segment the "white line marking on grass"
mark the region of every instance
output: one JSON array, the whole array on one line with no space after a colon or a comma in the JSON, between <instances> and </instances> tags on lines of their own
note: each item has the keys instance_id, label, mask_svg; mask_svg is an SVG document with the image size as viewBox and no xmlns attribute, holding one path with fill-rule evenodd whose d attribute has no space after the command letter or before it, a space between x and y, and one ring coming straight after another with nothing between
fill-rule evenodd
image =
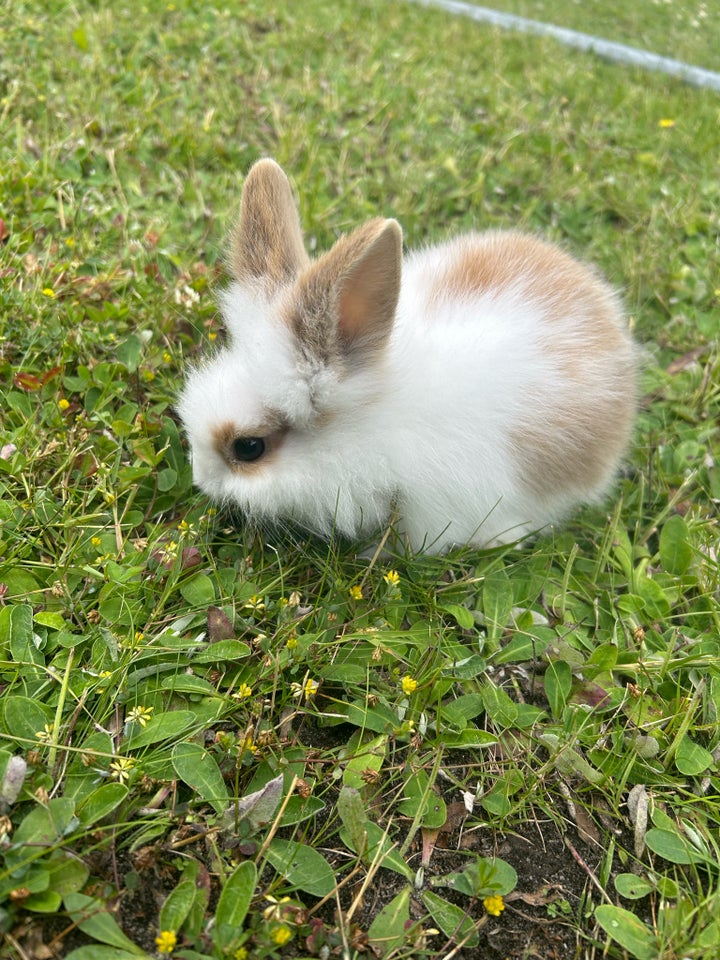
<instances>
[{"instance_id":1,"label":"white line marking on grass","mask_svg":"<svg viewBox=\"0 0 720 960\"><path fill-rule=\"evenodd\" d=\"M532 34L552 37L569 46L594 53L604 58L624 64L661 72L677 77L696 86L720 91L720 73L689 65L677 60L573 30L478 6L459 0L410 0L425 6L436 6L455 14L463 15L477 21Z\"/></svg>"}]
</instances>

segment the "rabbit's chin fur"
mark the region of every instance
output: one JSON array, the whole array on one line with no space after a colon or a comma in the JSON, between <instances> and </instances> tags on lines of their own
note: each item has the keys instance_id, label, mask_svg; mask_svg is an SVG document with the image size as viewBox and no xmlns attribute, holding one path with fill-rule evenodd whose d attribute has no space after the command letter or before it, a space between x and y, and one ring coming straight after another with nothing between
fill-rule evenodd
<instances>
[{"instance_id":1,"label":"rabbit's chin fur","mask_svg":"<svg viewBox=\"0 0 720 960\"><path fill-rule=\"evenodd\" d=\"M385 332L360 332L355 314L328 325L327 316L351 298L346 288L328 293L311 322L303 320L315 279L303 279L308 271L322 274L322 263L270 266L275 276L250 275L247 250L235 253L236 282L223 294L222 306L231 344L190 373L178 407L191 447L195 483L214 500L236 504L252 518L295 522L319 534L364 538L383 528L395 511L398 529L412 550L442 551L455 544L484 545L515 541L557 522L580 503L599 500L607 492L629 439L635 406L636 353L614 292L591 271L552 245L510 232L469 235L407 256L390 308ZM253 463L233 463L228 444L236 437L267 437L267 453ZM359 268L345 247L337 285L360 272L362 283L370 283L367 252ZM366 231L385 240L376 260L387 261L396 226Z\"/></svg>"}]
</instances>

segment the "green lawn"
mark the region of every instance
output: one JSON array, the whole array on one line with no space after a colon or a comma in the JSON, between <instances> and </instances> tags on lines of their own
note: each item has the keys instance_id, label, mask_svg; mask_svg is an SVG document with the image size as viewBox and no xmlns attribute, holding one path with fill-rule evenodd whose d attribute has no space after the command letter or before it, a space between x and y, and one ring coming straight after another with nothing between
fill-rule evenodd
<instances>
[{"instance_id":1,"label":"green lawn","mask_svg":"<svg viewBox=\"0 0 720 960\"><path fill-rule=\"evenodd\" d=\"M619 0L583 0L582 4L574 0L490 0L478 5L575 30L624 44L711 70L720 71L720 51L717 40L720 29L720 15L716 6L709 0L634 0L630 3Z\"/></svg>"},{"instance_id":2,"label":"green lawn","mask_svg":"<svg viewBox=\"0 0 720 960\"><path fill-rule=\"evenodd\" d=\"M720 309L719 212L720 100L717 94L578 54L549 40L503 32L413 4L336 0L97 4L50 1L43 6L13 1L0 22L0 487L0 957L87 960L307 957L379 958L710 958L720 955L720 567ZM257 534L195 493L172 407L185 370L221 331L215 308L226 231L250 163L273 155L293 177L310 245L324 250L340 233L378 214L399 218L409 247L471 227L519 226L539 231L593 262L622 290L646 358L636 443L608 504L577 514L566 528L521 548L369 562L350 544L325 544L286 532ZM647 2L612 6L515 3L511 9L717 68L720 31L709 4Z\"/></svg>"}]
</instances>

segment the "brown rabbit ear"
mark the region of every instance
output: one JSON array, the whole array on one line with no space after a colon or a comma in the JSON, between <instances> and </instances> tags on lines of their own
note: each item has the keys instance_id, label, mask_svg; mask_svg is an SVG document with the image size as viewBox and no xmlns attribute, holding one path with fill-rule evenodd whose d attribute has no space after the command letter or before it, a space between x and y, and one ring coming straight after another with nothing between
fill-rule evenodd
<instances>
[{"instance_id":1,"label":"brown rabbit ear","mask_svg":"<svg viewBox=\"0 0 720 960\"><path fill-rule=\"evenodd\" d=\"M239 220L232 234L231 257L230 263L233 275L238 281L258 280L267 281L273 289L291 281L310 263L304 247L300 221L289 180L278 164L270 159L263 159L255 163L247 175L242 194Z\"/></svg>"},{"instance_id":2,"label":"brown rabbit ear","mask_svg":"<svg viewBox=\"0 0 720 960\"><path fill-rule=\"evenodd\" d=\"M339 358L368 359L369 355L380 352L385 345L392 329L400 289L402 260L402 231L396 220L378 218L342 238L300 277L291 317L291 322L300 341L315 355L327 361Z\"/></svg>"}]
</instances>

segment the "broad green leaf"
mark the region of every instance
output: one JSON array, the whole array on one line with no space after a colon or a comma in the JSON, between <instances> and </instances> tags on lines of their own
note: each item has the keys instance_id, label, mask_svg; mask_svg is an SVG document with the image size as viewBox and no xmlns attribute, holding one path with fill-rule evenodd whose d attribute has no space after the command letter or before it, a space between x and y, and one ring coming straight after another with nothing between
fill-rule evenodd
<instances>
[{"instance_id":1,"label":"broad green leaf","mask_svg":"<svg viewBox=\"0 0 720 960\"><path fill-rule=\"evenodd\" d=\"M499 665L510 663L521 663L533 660L540 656L551 642L556 639L556 634L550 627L537 627L529 628L527 632L517 634L507 643L496 651L492 656L492 664Z\"/></svg>"},{"instance_id":2,"label":"broad green leaf","mask_svg":"<svg viewBox=\"0 0 720 960\"><path fill-rule=\"evenodd\" d=\"M464 941L467 947L475 947L480 940L475 929L475 924L465 911L429 890L425 890L422 895L422 901L434 921L446 936L454 942Z\"/></svg>"},{"instance_id":3,"label":"broad green leaf","mask_svg":"<svg viewBox=\"0 0 720 960\"><path fill-rule=\"evenodd\" d=\"M189 579L183 582L180 587L180 593L187 603L194 607L205 607L214 603L216 599L214 582L208 575L201 573L197 573Z\"/></svg>"},{"instance_id":4,"label":"broad green leaf","mask_svg":"<svg viewBox=\"0 0 720 960\"><path fill-rule=\"evenodd\" d=\"M460 749L483 748L489 747L498 743L498 737L471 725L460 731L441 730L436 738L436 742L449 749Z\"/></svg>"},{"instance_id":5,"label":"broad green leaf","mask_svg":"<svg viewBox=\"0 0 720 960\"><path fill-rule=\"evenodd\" d=\"M128 787L120 783L106 783L96 789L83 800L78 809L78 817L82 826L87 827L98 822L113 811L128 796Z\"/></svg>"},{"instance_id":6,"label":"broad green leaf","mask_svg":"<svg viewBox=\"0 0 720 960\"><path fill-rule=\"evenodd\" d=\"M180 929L191 909L196 896L196 886L193 880L183 878L168 895L160 908L158 922L158 929L170 931L177 933Z\"/></svg>"},{"instance_id":7,"label":"broad green leaf","mask_svg":"<svg viewBox=\"0 0 720 960\"><path fill-rule=\"evenodd\" d=\"M689 737L685 735L678 745L674 757L676 767L680 773L686 776L696 776L707 770L715 764L713 756L709 751L692 741Z\"/></svg>"},{"instance_id":8,"label":"broad green leaf","mask_svg":"<svg viewBox=\"0 0 720 960\"><path fill-rule=\"evenodd\" d=\"M677 576L681 576L687 572L693 560L693 549L689 532L686 521L678 514L669 517L662 527L659 544L660 558L664 570L670 574Z\"/></svg>"},{"instance_id":9,"label":"broad green leaf","mask_svg":"<svg viewBox=\"0 0 720 960\"><path fill-rule=\"evenodd\" d=\"M253 861L244 861L238 865L226 882L222 890L215 913L216 932L222 944L228 943L241 929L253 898L257 883L257 870Z\"/></svg>"},{"instance_id":10,"label":"broad green leaf","mask_svg":"<svg viewBox=\"0 0 720 960\"><path fill-rule=\"evenodd\" d=\"M145 952L131 941L122 931L114 918L102 902L92 897L79 893L69 893L63 899L65 907L71 918L84 933L101 943L116 947L128 952L134 957L146 957Z\"/></svg>"},{"instance_id":11,"label":"broad green leaf","mask_svg":"<svg viewBox=\"0 0 720 960\"><path fill-rule=\"evenodd\" d=\"M210 803L218 813L222 813L229 803L229 799L226 786L215 758L198 744L190 742L185 742L176 745L172 752L172 764L179 778L194 789L202 799Z\"/></svg>"},{"instance_id":12,"label":"broad green leaf","mask_svg":"<svg viewBox=\"0 0 720 960\"><path fill-rule=\"evenodd\" d=\"M155 715L143 726L138 726L125 742L124 749L130 751L166 740L177 740L197 722L196 714L188 710L173 710Z\"/></svg>"},{"instance_id":13,"label":"broad green leaf","mask_svg":"<svg viewBox=\"0 0 720 960\"><path fill-rule=\"evenodd\" d=\"M73 831L79 825L75 813L75 803L73 799L64 797L49 799L46 805L37 806L26 815L12 836L13 846L6 851L5 858L8 866L17 864L27 859L31 860L33 851L41 853L44 848L49 848Z\"/></svg>"},{"instance_id":14,"label":"broad green leaf","mask_svg":"<svg viewBox=\"0 0 720 960\"><path fill-rule=\"evenodd\" d=\"M501 635L510 620L513 603L513 593L512 584L504 570L500 568L492 571L485 576L482 592L482 605L486 623L488 639L494 641Z\"/></svg>"},{"instance_id":15,"label":"broad green leaf","mask_svg":"<svg viewBox=\"0 0 720 960\"><path fill-rule=\"evenodd\" d=\"M131 952L120 948L98 945L90 945L75 949L70 953L66 955L65 960L138 960L138 956L147 960L147 954L143 953Z\"/></svg>"},{"instance_id":16,"label":"broad green leaf","mask_svg":"<svg viewBox=\"0 0 720 960\"><path fill-rule=\"evenodd\" d=\"M56 891L48 889L41 892L32 894L23 901L23 909L26 910L39 913L57 913L62 903L62 896Z\"/></svg>"},{"instance_id":17,"label":"broad green leaf","mask_svg":"<svg viewBox=\"0 0 720 960\"><path fill-rule=\"evenodd\" d=\"M468 609L458 604L450 603L438 604L438 609L452 616L463 629L470 629L474 627L475 623L472 612Z\"/></svg>"},{"instance_id":18,"label":"broad green leaf","mask_svg":"<svg viewBox=\"0 0 720 960\"><path fill-rule=\"evenodd\" d=\"M325 803L319 798L312 795L306 798L301 797L293 794L285 805L280 820L280 826L290 826L307 820L321 813L325 808Z\"/></svg>"},{"instance_id":19,"label":"broad green leaf","mask_svg":"<svg viewBox=\"0 0 720 960\"><path fill-rule=\"evenodd\" d=\"M490 719L500 728L512 727L518 715L518 708L505 691L498 687L490 680L486 679L482 686L481 693L485 706L486 711Z\"/></svg>"},{"instance_id":20,"label":"broad green leaf","mask_svg":"<svg viewBox=\"0 0 720 960\"><path fill-rule=\"evenodd\" d=\"M196 651L193 651L193 663L199 664L232 661L247 658L251 652L250 647L244 642L234 639L227 639L204 645Z\"/></svg>"},{"instance_id":21,"label":"broad green leaf","mask_svg":"<svg viewBox=\"0 0 720 960\"><path fill-rule=\"evenodd\" d=\"M473 719L485 711L484 698L479 694L466 694L444 704L441 709L439 716L441 723L452 725L460 729L464 728L469 720Z\"/></svg>"},{"instance_id":22,"label":"broad green leaf","mask_svg":"<svg viewBox=\"0 0 720 960\"><path fill-rule=\"evenodd\" d=\"M636 592L641 596L648 614L653 619L663 620L669 616L671 607L670 602L662 587L654 580L646 576L639 576L637 580L635 587Z\"/></svg>"},{"instance_id":23,"label":"broad green leaf","mask_svg":"<svg viewBox=\"0 0 720 960\"><path fill-rule=\"evenodd\" d=\"M587 665L591 665L600 672L610 671L615 667L618 657L618 646L614 643L605 643L597 646L588 658Z\"/></svg>"},{"instance_id":24,"label":"broad green leaf","mask_svg":"<svg viewBox=\"0 0 720 960\"><path fill-rule=\"evenodd\" d=\"M406 779L403 794L403 798L398 805L398 810L402 815L414 818L419 816L423 827L432 829L442 827L447 819L447 812L444 800L430 786L429 778L425 770L421 769L409 775Z\"/></svg>"},{"instance_id":25,"label":"broad green leaf","mask_svg":"<svg viewBox=\"0 0 720 960\"><path fill-rule=\"evenodd\" d=\"M410 918L410 887L406 886L375 917L368 930L368 935L370 946L374 953L383 957L402 946L406 939L408 923Z\"/></svg>"},{"instance_id":26,"label":"broad green leaf","mask_svg":"<svg viewBox=\"0 0 720 960\"><path fill-rule=\"evenodd\" d=\"M614 882L615 888L620 895L626 899L640 899L654 891L657 887L645 878L629 873L620 873L615 877Z\"/></svg>"},{"instance_id":27,"label":"broad green leaf","mask_svg":"<svg viewBox=\"0 0 720 960\"><path fill-rule=\"evenodd\" d=\"M67 628L68 624L64 617L60 613L53 611L40 611L34 614L34 622L42 626L48 627L53 630L63 630Z\"/></svg>"},{"instance_id":28,"label":"broad green leaf","mask_svg":"<svg viewBox=\"0 0 720 960\"><path fill-rule=\"evenodd\" d=\"M636 960L657 960L659 947L656 938L644 922L634 914L629 911L617 906L609 904L604 904L597 907L595 911L595 918L599 924L612 939L623 947Z\"/></svg>"},{"instance_id":29,"label":"broad green leaf","mask_svg":"<svg viewBox=\"0 0 720 960\"><path fill-rule=\"evenodd\" d=\"M360 791L366 784L363 775L367 770L376 773L381 770L386 757L388 740L388 735L381 735L365 743L359 742L356 750L345 765L343 773L343 783Z\"/></svg>"},{"instance_id":30,"label":"broad green leaf","mask_svg":"<svg viewBox=\"0 0 720 960\"><path fill-rule=\"evenodd\" d=\"M49 862L45 860L45 867L49 872L49 884L52 890L64 897L68 894L81 890L87 881L89 874L88 866L82 861L59 851Z\"/></svg>"},{"instance_id":31,"label":"broad green leaf","mask_svg":"<svg viewBox=\"0 0 720 960\"><path fill-rule=\"evenodd\" d=\"M10 607L9 617L10 621L9 630L10 651L13 660L18 663L31 664L40 664L44 663L44 657L39 647L39 642L33 628L33 610L29 604L18 604ZM11 576L6 576L4 580L9 581ZM6 581L9 593L10 589Z\"/></svg>"},{"instance_id":32,"label":"broad green leaf","mask_svg":"<svg viewBox=\"0 0 720 960\"><path fill-rule=\"evenodd\" d=\"M344 785L341 790L337 802L337 810L344 827L351 839L352 849L362 858L365 852L367 844L367 833L366 829L367 811L360 793L357 789Z\"/></svg>"},{"instance_id":33,"label":"broad green leaf","mask_svg":"<svg viewBox=\"0 0 720 960\"><path fill-rule=\"evenodd\" d=\"M333 891L336 883L335 872L321 854L312 848L303 844L275 838L271 843L265 854L266 858L280 876L293 886L313 896L324 897Z\"/></svg>"},{"instance_id":34,"label":"broad green leaf","mask_svg":"<svg viewBox=\"0 0 720 960\"><path fill-rule=\"evenodd\" d=\"M570 666L564 661L550 661L547 668L544 681L545 691L553 716L557 718L561 717L565 709L572 685L572 674Z\"/></svg>"},{"instance_id":35,"label":"broad green leaf","mask_svg":"<svg viewBox=\"0 0 720 960\"><path fill-rule=\"evenodd\" d=\"M652 828L646 832L645 841L648 848L665 859L676 864L692 864L702 863L706 858L676 831L657 828Z\"/></svg>"},{"instance_id":36,"label":"broad green leaf","mask_svg":"<svg viewBox=\"0 0 720 960\"><path fill-rule=\"evenodd\" d=\"M394 846L391 840L378 825L368 820L365 826L367 837L367 847L364 860L367 865L379 864L383 867L412 880L415 873L402 857ZM340 838L352 852L358 853L353 844L353 840L344 826L340 831Z\"/></svg>"}]
</instances>

